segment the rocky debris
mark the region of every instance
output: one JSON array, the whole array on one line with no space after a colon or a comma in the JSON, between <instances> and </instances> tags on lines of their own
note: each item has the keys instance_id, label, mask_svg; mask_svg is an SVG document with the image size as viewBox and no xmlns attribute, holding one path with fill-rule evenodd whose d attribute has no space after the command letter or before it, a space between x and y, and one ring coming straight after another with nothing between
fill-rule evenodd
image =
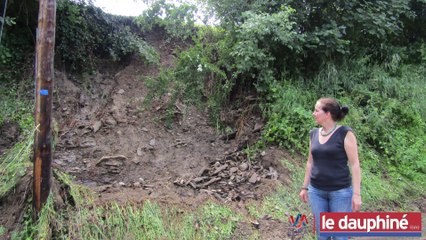
<instances>
[{"instance_id":1,"label":"rocky debris","mask_svg":"<svg viewBox=\"0 0 426 240\"><path fill-rule=\"evenodd\" d=\"M266 175L266 178L271 178L269 179L277 180L278 178L278 174L277 169L276 171L273 167L269 167L269 171Z\"/></svg>"},{"instance_id":2,"label":"rocky debris","mask_svg":"<svg viewBox=\"0 0 426 240\"><path fill-rule=\"evenodd\" d=\"M138 158L136 157L130 161L135 164L140 164L141 160Z\"/></svg>"},{"instance_id":3,"label":"rocky debris","mask_svg":"<svg viewBox=\"0 0 426 240\"><path fill-rule=\"evenodd\" d=\"M137 154L138 156L142 156L144 151L144 148L142 147L138 147L137 150Z\"/></svg>"},{"instance_id":4,"label":"rocky debris","mask_svg":"<svg viewBox=\"0 0 426 240\"><path fill-rule=\"evenodd\" d=\"M237 131L234 131L230 133L225 135L220 138L222 140L227 141L235 139L237 135Z\"/></svg>"},{"instance_id":5,"label":"rocky debris","mask_svg":"<svg viewBox=\"0 0 426 240\"><path fill-rule=\"evenodd\" d=\"M123 169L125 165L125 162L127 159L128 158L122 155L117 155L115 156L103 156L95 165L99 167L102 167L106 169L107 170L102 173L106 174L110 173L113 174L119 174Z\"/></svg>"},{"instance_id":6,"label":"rocky debris","mask_svg":"<svg viewBox=\"0 0 426 240\"><path fill-rule=\"evenodd\" d=\"M117 155L115 156L105 156L101 157L101 158L96 164L97 166L101 164L102 163L106 165L107 166L120 166L124 165L124 161L128 158L122 155Z\"/></svg>"},{"instance_id":7,"label":"rocky debris","mask_svg":"<svg viewBox=\"0 0 426 240\"><path fill-rule=\"evenodd\" d=\"M78 126L78 132L79 136L83 136L87 134L92 132L93 131L91 126L87 126L82 124L84 123L80 123L83 125Z\"/></svg>"},{"instance_id":8,"label":"rocky debris","mask_svg":"<svg viewBox=\"0 0 426 240\"><path fill-rule=\"evenodd\" d=\"M69 173L80 173L82 171L81 168L77 167L73 167L69 169L67 169L68 174Z\"/></svg>"},{"instance_id":9,"label":"rocky debris","mask_svg":"<svg viewBox=\"0 0 426 240\"><path fill-rule=\"evenodd\" d=\"M157 144L157 142L155 138L154 138L150 140L148 144L141 146L138 147L136 151L137 156L143 156L145 152L151 151L155 150L155 148Z\"/></svg>"},{"instance_id":10,"label":"rocky debris","mask_svg":"<svg viewBox=\"0 0 426 240\"><path fill-rule=\"evenodd\" d=\"M175 148L182 146L187 146L187 142L181 139L176 139L174 145L173 143L172 147L177 147Z\"/></svg>"},{"instance_id":11,"label":"rocky debris","mask_svg":"<svg viewBox=\"0 0 426 240\"><path fill-rule=\"evenodd\" d=\"M260 177L255 171L251 176L249 180L248 179L249 183L255 184L256 182L260 182Z\"/></svg>"},{"instance_id":12,"label":"rocky debris","mask_svg":"<svg viewBox=\"0 0 426 240\"><path fill-rule=\"evenodd\" d=\"M117 121L111 116L108 116L103 120L106 125L110 127L113 127L117 125Z\"/></svg>"},{"instance_id":13,"label":"rocky debris","mask_svg":"<svg viewBox=\"0 0 426 240\"><path fill-rule=\"evenodd\" d=\"M264 125L264 124L256 122L252 132L254 133L259 132L263 129Z\"/></svg>"},{"instance_id":14,"label":"rocky debris","mask_svg":"<svg viewBox=\"0 0 426 240\"><path fill-rule=\"evenodd\" d=\"M178 186L183 187L190 187L213 196L224 201L239 201L249 199L257 199L256 195L252 190L264 179L278 179L278 173L273 167L265 168L261 165L260 161L254 160L248 160L247 156L242 152L236 152L225 155L224 158L211 161L210 166L202 168L197 175L192 178L177 178L173 183Z\"/></svg>"},{"instance_id":15,"label":"rocky debris","mask_svg":"<svg viewBox=\"0 0 426 240\"><path fill-rule=\"evenodd\" d=\"M148 145L140 146L138 147L136 151L138 157L139 156L143 156L144 154L144 152L153 151L155 149L153 145L149 144L146 144Z\"/></svg>"},{"instance_id":16,"label":"rocky debris","mask_svg":"<svg viewBox=\"0 0 426 240\"><path fill-rule=\"evenodd\" d=\"M120 182L114 181L113 183L97 186L94 187L94 190L99 193L113 191L120 188L131 188L135 189L140 188L146 190L150 190L154 189L154 185L150 184L147 184L141 177L138 181L132 183L128 183L121 181Z\"/></svg>"},{"instance_id":17,"label":"rocky debris","mask_svg":"<svg viewBox=\"0 0 426 240\"><path fill-rule=\"evenodd\" d=\"M56 159L54 159L54 163L58 164L59 165L65 165L75 163L77 159L77 157L74 153L70 152L63 152L65 153L61 155L56 157Z\"/></svg>"},{"instance_id":18,"label":"rocky debris","mask_svg":"<svg viewBox=\"0 0 426 240\"><path fill-rule=\"evenodd\" d=\"M96 145L96 141L93 139L85 139L87 140L83 140L80 144L81 149L82 148L86 148L95 147Z\"/></svg>"},{"instance_id":19,"label":"rocky debris","mask_svg":"<svg viewBox=\"0 0 426 240\"><path fill-rule=\"evenodd\" d=\"M101 121L97 121L93 124L92 129L93 127L93 132L96 133L102 126L102 122Z\"/></svg>"},{"instance_id":20,"label":"rocky debris","mask_svg":"<svg viewBox=\"0 0 426 240\"><path fill-rule=\"evenodd\" d=\"M80 146L75 142L75 140L68 138L66 139L65 139L61 142L57 143L57 147L63 147L68 149L77 148Z\"/></svg>"}]
</instances>

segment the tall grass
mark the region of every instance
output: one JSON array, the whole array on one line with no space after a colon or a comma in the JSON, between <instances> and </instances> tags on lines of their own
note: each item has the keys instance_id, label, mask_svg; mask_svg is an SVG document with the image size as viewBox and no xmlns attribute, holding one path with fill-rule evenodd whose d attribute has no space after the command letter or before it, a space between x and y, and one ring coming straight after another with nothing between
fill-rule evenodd
<instances>
[{"instance_id":1,"label":"tall grass","mask_svg":"<svg viewBox=\"0 0 426 240\"><path fill-rule=\"evenodd\" d=\"M31 166L30 160L32 151L32 147L34 139L34 130L30 133L26 133L22 141L15 145L1 156L0 161L0 198L2 197L11 190L25 173L27 168Z\"/></svg>"},{"instance_id":2,"label":"tall grass","mask_svg":"<svg viewBox=\"0 0 426 240\"><path fill-rule=\"evenodd\" d=\"M52 229L51 225L54 221L57 215L54 208L53 198L49 197L46 202L39 215L38 219L34 223L33 221L34 211L31 205L31 202L27 202L27 204L24 209L25 213L22 221L20 224L22 225L20 229L17 229L12 233L11 238L12 240L29 239L51 239L52 235Z\"/></svg>"},{"instance_id":3,"label":"tall grass","mask_svg":"<svg viewBox=\"0 0 426 240\"><path fill-rule=\"evenodd\" d=\"M199 239L229 239L237 227L237 223L242 217L224 205L208 202L192 211L179 209L177 206L161 205L152 201L148 200L141 204L132 203L120 204L113 202L105 204L96 204L93 196L87 188L73 184L71 176L55 171L56 176L63 186L67 186L70 195L66 198L67 206L63 209L56 209L51 196L40 214L37 222L33 222L28 216L32 215L31 207L28 207L22 231L14 233L14 239L124 239L146 240L169 239L184 239L188 240Z\"/></svg>"},{"instance_id":4,"label":"tall grass","mask_svg":"<svg viewBox=\"0 0 426 240\"><path fill-rule=\"evenodd\" d=\"M16 144L5 152L0 158L0 197L1 197L14 187L21 176L25 174L26 168L30 166L30 155L32 152L32 146L34 139L34 122L32 114L33 105L30 104L30 100L25 98L25 93L28 88L26 84L32 85L27 81L23 81L20 83L11 82L0 82L0 127L6 121L19 123L20 129L20 134L17 145Z\"/></svg>"},{"instance_id":5,"label":"tall grass","mask_svg":"<svg viewBox=\"0 0 426 240\"><path fill-rule=\"evenodd\" d=\"M23 131L28 131L34 127L33 114L34 104L31 104L31 98L28 98L28 86L32 86L31 81L23 81L18 83L0 82L0 126L6 121L17 122Z\"/></svg>"},{"instance_id":6,"label":"tall grass","mask_svg":"<svg viewBox=\"0 0 426 240\"><path fill-rule=\"evenodd\" d=\"M122 205L115 203L104 205L94 205L91 207L82 207L77 210L68 209L64 215L69 217L57 220L61 226L65 226L67 230L61 232L60 236L64 239L163 239L226 239L230 237L235 229L239 216L225 206L209 203L200 208L194 213L181 211L172 206L163 208L158 204L148 200L141 204L130 203Z\"/></svg>"},{"instance_id":7,"label":"tall grass","mask_svg":"<svg viewBox=\"0 0 426 240\"><path fill-rule=\"evenodd\" d=\"M425 112L426 100L425 67L418 65L405 65L401 64L393 67L391 72L385 65L374 65L368 64L368 59L350 60L340 65L330 64L326 65L320 73L310 79L303 80L288 78L270 85L270 93L269 104L265 105L264 110L268 122L264 135L265 140L275 142L287 148L296 150L305 154L308 146L308 132L315 125L311 113L316 100L320 97L335 97L342 103L350 106L350 114L342 124L348 125L353 128L358 139L361 165L363 172L363 191L367 192L364 197L368 206L385 208L390 207L413 207L406 200L426 195L426 188L424 184L426 180L426 130L426 123Z\"/></svg>"}]
</instances>

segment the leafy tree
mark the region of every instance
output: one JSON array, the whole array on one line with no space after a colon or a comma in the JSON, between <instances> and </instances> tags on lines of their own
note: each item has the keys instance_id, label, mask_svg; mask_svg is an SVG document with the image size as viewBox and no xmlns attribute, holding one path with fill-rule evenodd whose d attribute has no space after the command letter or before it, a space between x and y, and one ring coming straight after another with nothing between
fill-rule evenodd
<instances>
[{"instance_id":1,"label":"leafy tree","mask_svg":"<svg viewBox=\"0 0 426 240\"><path fill-rule=\"evenodd\" d=\"M392 44L398 44L403 36L405 26L403 22L409 22L421 13L421 3L417 1L400 0L382 1L367 1L349 0L325 1L321 0L307 1L286 0L244 1L237 0L223 1L216 1L206 0L216 11L224 27L232 29L242 26L248 19L245 12L249 11L258 14L275 14L281 11L282 7L288 7L295 10L290 17L291 21L295 23L298 32L304 39L300 42L303 52L299 59L303 62L302 71L317 70L325 60L341 60L343 56L366 55L371 55L373 60L384 61L395 53L392 49Z\"/></svg>"},{"instance_id":2,"label":"leafy tree","mask_svg":"<svg viewBox=\"0 0 426 240\"><path fill-rule=\"evenodd\" d=\"M0 81L16 81L25 75L25 77L32 73L28 66L30 62L33 58L35 41L35 28L37 21L38 3L30 0L14 1L8 1L5 19L1 19L3 23L3 30L0 48Z\"/></svg>"},{"instance_id":3,"label":"leafy tree","mask_svg":"<svg viewBox=\"0 0 426 240\"><path fill-rule=\"evenodd\" d=\"M404 26L404 37L399 39L402 45L408 46L407 50L407 60L413 63L423 62L424 64L426 61L426 28L423 26L426 26L426 0L411 0L410 3L410 7L415 16L414 18L403 18Z\"/></svg>"},{"instance_id":4,"label":"leafy tree","mask_svg":"<svg viewBox=\"0 0 426 240\"><path fill-rule=\"evenodd\" d=\"M235 61L237 70L234 74L238 74L242 77L255 82L259 91L265 90L266 85L275 80L276 74L294 59L301 50L301 43L304 36L297 33L295 27L295 22L290 21L289 16L295 11L290 8L284 8L280 11L272 14L264 13L255 14L254 12L248 11L243 14L244 22L237 28L236 35L237 42L231 54L235 57Z\"/></svg>"},{"instance_id":5,"label":"leafy tree","mask_svg":"<svg viewBox=\"0 0 426 240\"><path fill-rule=\"evenodd\" d=\"M140 27L142 31L149 31L157 26L165 29L166 32L170 38L173 38L185 40L191 37L195 27L194 24L194 16L196 11L196 7L190 4L184 3L177 5L168 3L164 0L159 0L154 2L151 7L135 19L136 24Z\"/></svg>"}]
</instances>

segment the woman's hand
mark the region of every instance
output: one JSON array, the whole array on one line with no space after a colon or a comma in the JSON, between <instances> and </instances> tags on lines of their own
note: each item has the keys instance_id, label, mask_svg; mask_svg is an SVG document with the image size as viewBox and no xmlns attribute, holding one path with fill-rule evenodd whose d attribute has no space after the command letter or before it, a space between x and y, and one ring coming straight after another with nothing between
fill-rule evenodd
<instances>
[{"instance_id":1,"label":"woman's hand","mask_svg":"<svg viewBox=\"0 0 426 240\"><path fill-rule=\"evenodd\" d=\"M299 194L300 199L304 202L307 203L308 201L308 191L306 189L302 189Z\"/></svg>"},{"instance_id":2,"label":"woman's hand","mask_svg":"<svg viewBox=\"0 0 426 240\"><path fill-rule=\"evenodd\" d=\"M358 194L354 194L352 197L352 208L353 212L359 212L361 208L362 203L361 196Z\"/></svg>"}]
</instances>

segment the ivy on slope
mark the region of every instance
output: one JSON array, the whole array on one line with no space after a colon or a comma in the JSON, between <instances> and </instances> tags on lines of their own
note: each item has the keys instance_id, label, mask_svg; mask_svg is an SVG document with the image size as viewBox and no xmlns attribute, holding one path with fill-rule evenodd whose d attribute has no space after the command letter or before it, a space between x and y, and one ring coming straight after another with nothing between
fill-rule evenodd
<instances>
[{"instance_id":1,"label":"ivy on slope","mask_svg":"<svg viewBox=\"0 0 426 240\"><path fill-rule=\"evenodd\" d=\"M100 58L111 58L117 61L125 59L135 53L144 59L149 63L154 64L159 62L159 54L140 37L136 33L132 17L116 16L104 13L101 9L93 6L82 1L59 0L57 4L56 57L68 70L75 71L90 70L95 67L95 59Z\"/></svg>"}]
</instances>

